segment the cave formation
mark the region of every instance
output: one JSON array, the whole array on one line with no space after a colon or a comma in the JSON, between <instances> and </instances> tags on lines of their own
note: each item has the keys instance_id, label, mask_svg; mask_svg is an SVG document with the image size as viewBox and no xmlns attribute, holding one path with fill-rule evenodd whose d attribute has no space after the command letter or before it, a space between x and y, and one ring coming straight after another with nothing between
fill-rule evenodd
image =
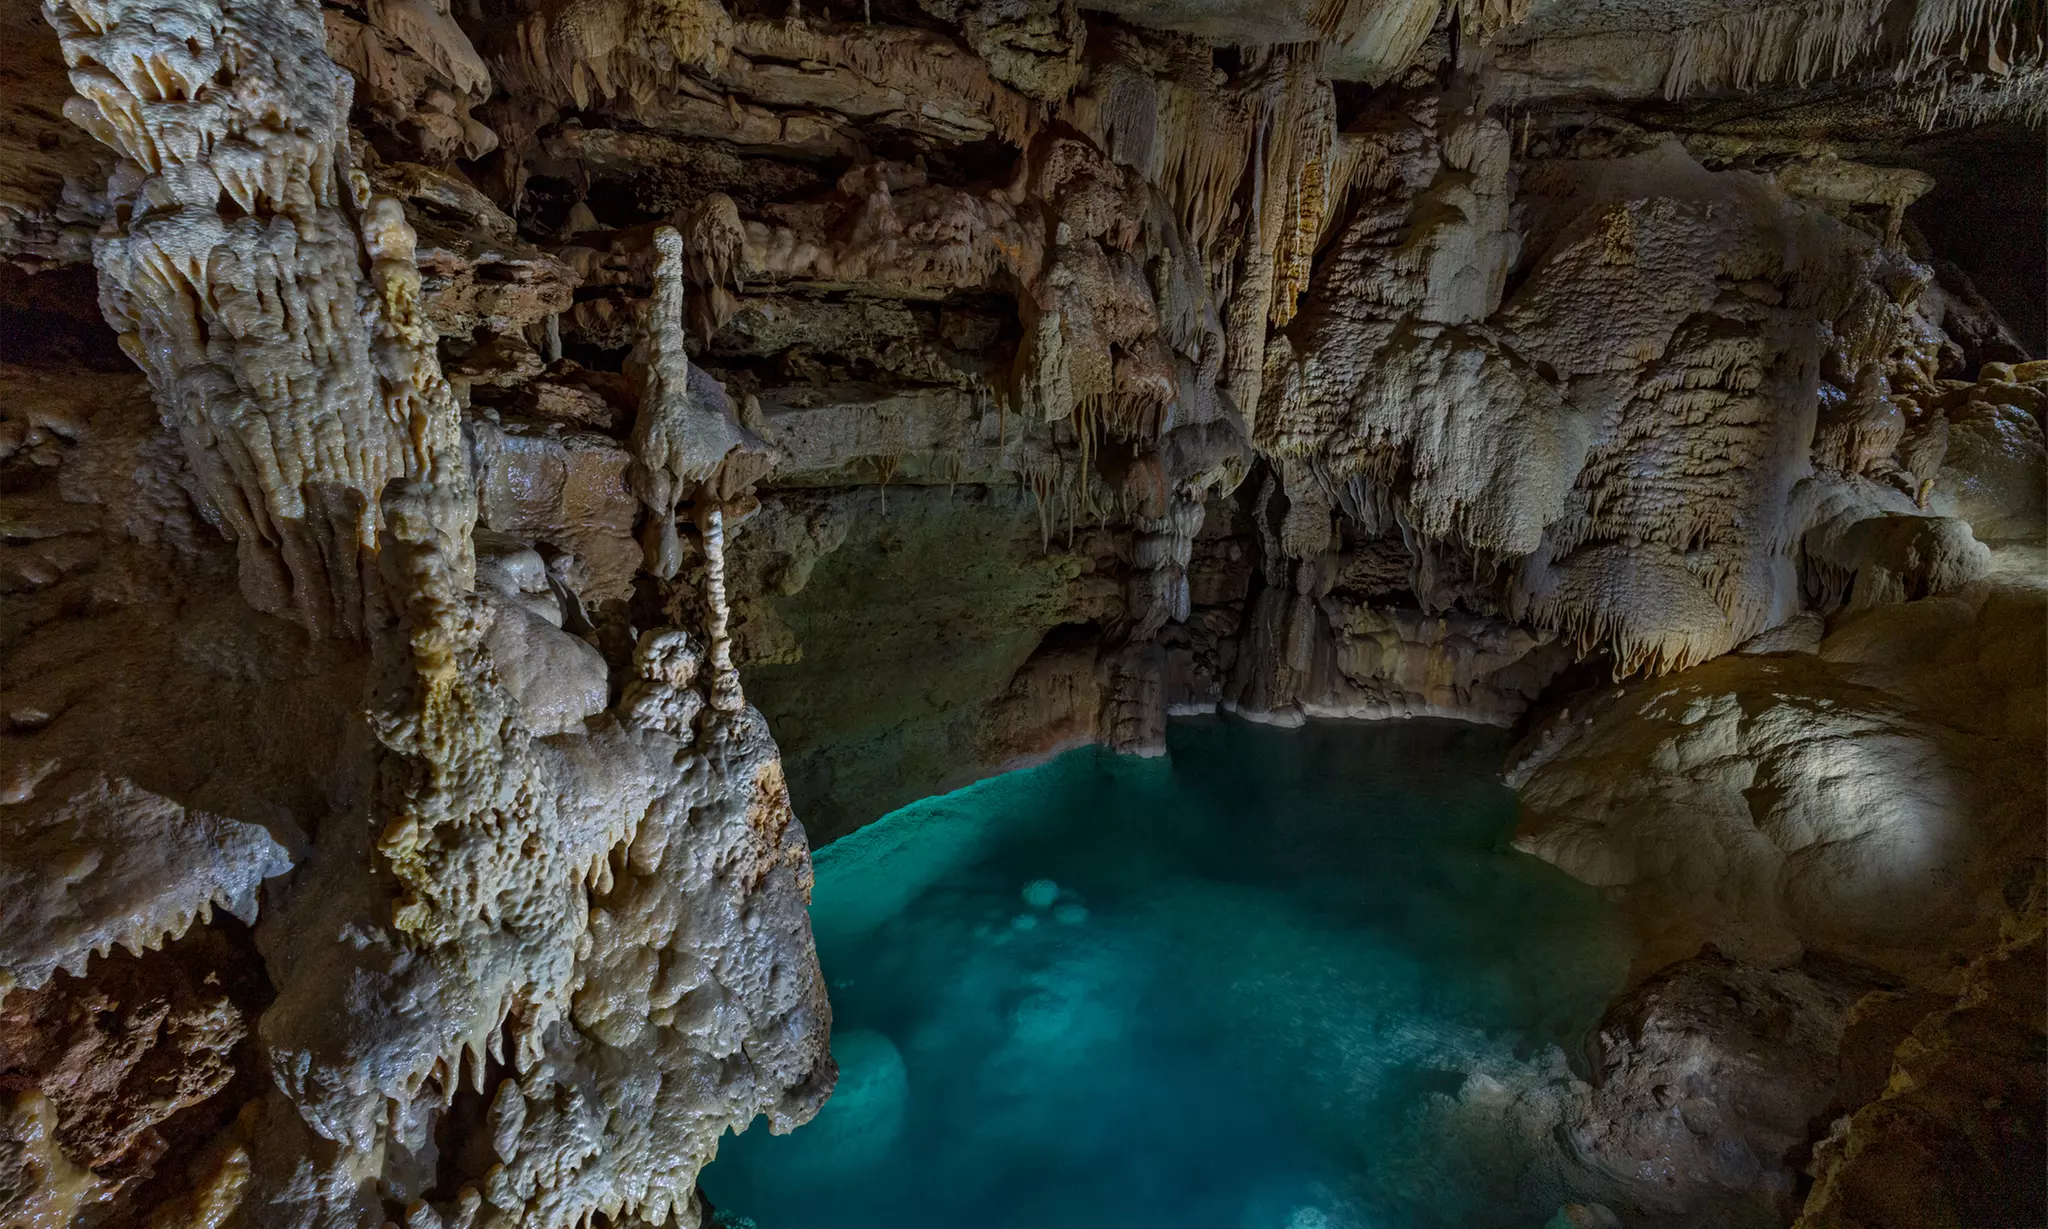
<instances>
[{"instance_id":1,"label":"cave formation","mask_svg":"<svg viewBox=\"0 0 2048 1229\"><path fill-rule=\"evenodd\" d=\"M1611 1007L1586 1104L1609 1125L1585 1163L1621 1177L1669 1161L1702 1189L1770 1180L1803 1228L2039 1223L2044 1135L2044 470L2048 21L2038 0L1277 0L787 0L4 0L0 121L0 1222L10 1225L541 1227L698 1223L697 1175L728 1129L799 1130L831 1093L830 1009L809 933L810 849L899 806L1080 745L1156 756L1171 718L1217 712L1268 723L1434 716L1516 728L1517 845L1618 900L1638 945L1632 989ZM1727 1120L1679 1141L1650 1123L1677 1082ZM1777 1171L1723 1175L1709 1159L1721 1136L1778 1140Z\"/></svg>"}]
</instances>

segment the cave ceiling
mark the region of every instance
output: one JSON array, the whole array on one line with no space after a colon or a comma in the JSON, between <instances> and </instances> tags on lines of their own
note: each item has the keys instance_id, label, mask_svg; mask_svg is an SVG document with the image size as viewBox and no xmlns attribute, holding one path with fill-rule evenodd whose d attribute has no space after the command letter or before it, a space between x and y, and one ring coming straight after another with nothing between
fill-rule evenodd
<instances>
[{"instance_id":1,"label":"cave ceiling","mask_svg":"<svg viewBox=\"0 0 2048 1229\"><path fill-rule=\"evenodd\" d=\"M1931 1029L1980 1019L2000 963L2040 945L2043 545L2044 160L2048 41L2041 0L1106 0L789 0L0 0L0 718L0 1191L14 1223L471 1227L695 1223L698 1173L727 1129L801 1126L833 1088L829 1004L806 921L811 847L915 799L1081 745L1158 755L1168 718L1224 711L1264 721L1440 716L1531 730L1508 780L1524 793L1523 847L1623 899L1652 967L1714 948L1769 971L1823 951L1911 984ZM1918 1050L1919 1101L1965 1115L1972 1069L1934 1039ZM1860 1147L1905 1120L1861 1112L1820 1202L1853 1200ZM1707 963L1674 978L1680 1000L1777 974ZM1665 1059L1622 1050L1622 1100Z\"/></svg>"}]
</instances>

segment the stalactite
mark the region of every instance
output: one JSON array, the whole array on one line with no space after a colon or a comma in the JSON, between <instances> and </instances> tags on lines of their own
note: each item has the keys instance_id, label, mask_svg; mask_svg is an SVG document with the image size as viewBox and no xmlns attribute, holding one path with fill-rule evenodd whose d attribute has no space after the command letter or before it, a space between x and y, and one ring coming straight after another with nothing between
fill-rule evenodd
<instances>
[{"instance_id":1,"label":"stalactite","mask_svg":"<svg viewBox=\"0 0 2048 1229\"><path fill-rule=\"evenodd\" d=\"M693 303L699 336L706 343L729 320L744 289L744 248L747 235L736 203L724 193L711 193L691 211L682 224L690 274L699 291Z\"/></svg>"},{"instance_id":2,"label":"stalactite","mask_svg":"<svg viewBox=\"0 0 2048 1229\"><path fill-rule=\"evenodd\" d=\"M108 317L129 353L148 372L166 416L176 423L209 500L239 547L243 593L260 609L293 617L318 634L363 635L383 490L392 480L425 472L432 429L414 416L429 413L437 397L380 392L379 378L406 374L379 370L372 331L383 326L362 304L379 293L363 277L365 246L349 201L348 77L320 52L325 36L317 6L297 0L277 4L203 3L182 9L80 2L49 5L79 97L65 111L138 170L126 180L125 225L95 242ZM410 337L408 345L431 358L431 337Z\"/></svg>"},{"instance_id":3,"label":"stalactite","mask_svg":"<svg viewBox=\"0 0 2048 1229\"><path fill-rule=\"evenodd\" d=\"M1167 715L1229 707L1263 718L1442 715L1509 723L1569 665L1659 675L1756 652L1786 685L1852 668L1866 610L1912 600L1923 624L2011 618L2007 547L2037 544L2044 368L1988 364L1975 385L1948 378L2014 340L1922 250L1907 212L1932 176L1814 156L1849 114L1875 145L1911 136L1899 122L2048 113L2039 0L1784 0L1560 37L1584 8L1510 0L1327 0L1285 11L1203 10L1204 36L1151 28L1179 18L1132 0L1085 19L1069 0L923 0L918 18L680 0L48 0L76 91L67 111L120 159L64 172L63 243L93 242L106 311L174 429L0 399L7 527L0 614L38 678L8 681L0 808L0 986L44 987L124 949L161 964L221 906L251 916L273 1001L256 1013L254 1108L216 1102L189 1209L109 1208L105 1219L430 1229L691 1222L718 1139L765 1114L776 1132L804 1122L831 1088L830 1013L805 922L810 866L768 720L786 733L830 838L866 817L830 795L901 800L939 780L1092 740L1129 753L1159 750ZM1768 101L1698 108L1749 119L1680 128L1666 96L1790 86ZM53 1110L32 1094L0 1126L0 1189L10 1142L47 1151ZM236 566L251 603L321 634L318 642L205 591ZM1785 844L1732 802L1729 848ZM0 257L24 256L12 196L0 203ZM1565 738L1595 720L1570 696Z\"/></svg>"},{"instance_id":4,"label":"stalactite","mask_svg":"<svg viewBox=\"0 0 2048 1229\"><path fill-rule=\"evenodd\" d=\"M1034 498L1041 530L1041 550L1043 554L1049 554L1051 525L1049 507L1052 492L1050 479L1043 474L1035 473L1028 476L1028 486Z\"/></svg>"},{"instance_id":5,"label":"stalactite","mask_svg":"<svg viewBox=\"0 0 2048 1229\"><path fill-rule=\"evenodd\" d=\"M706 564L705 590L712 676L710 700L713 707L722 712L736 712L744 703L738 673L732 659L729 626L730 612L726 579L725 529L723 511L715 505L707 510L702 523L703 546Z\"/></svg>"},{"instance_id":6,"label":"stalactite","mask_svg":"<svg viewBox=\"0 0 2048 1229\"><path fill-rule=\"evenodd\" d=\"M1666 98L1679 98L1699 88L1731 87L1746 90L1770 82L1791 81L1803 86L1821 75L1838 75L1873 46L1882 35L1880 20L1885 6L1877 0L1809 0L1805 3L1772 5L1719 17L1685 29L1663 83Z\"/></svg>"},{"instance_id":7,"label":"stalactite","mask_svg":"<svg viewBox=\"0 0 2048 1229\"><path fill-rule=\"evenodd\" d=\"M1229 350L1225 367L1226 387L1249 424L1255 424L1264 382L1267 326L1290 322L1307 279L1331 195L1330 153L1334 138L1334 102L1315 47L1272 48L1254 69L1253 120L1256 137L1249 163L1243 240L1226 319Z\"/></svg>"},{"instance_id":8,"label":"stalactite","mask_svg":"<svg viewBox=\"0 0 2048 1229\"><path fill-rule=\"evenodd\" d=\"M994 77L983 62L971 55L959 54L955 43L921 31L883 26L824 32L780 21L754 20L738 23L734 45L746 54L788 61L808 61L845 66L882 85L900 89L913 99L930 95L961 98L985 110L998 138L1022 148L1042 122L1042 106Z\"/></svg>"},{"instance_id":9,"label":"stalactite","mask_svg":"<svg viewBox=\"0 0 2048 1229\"><path fill-rule=\"evenodd\" d=\"M635 0L621 5L603 0L571 0L566 4L551 5L523 15L509 34L516 50L498 60L504 84L587 109L593 102L623 95L641 101L652 99L682 66L709 63L730 46L734 36L732 20L717 0Z\"/></svg>"},{"instance_id":10,"label":"stalactite","mask_svg":"<svg viewBox=\"0 0 2048 1229\"><path fill-rule=\"evenodd\" d=\"M681 542L676 524L677 507L712 476L726 457L744 441L733 415L703 403L693 388L683 331L686 289L685 253L680 233L666 225L656 231L655 289L644 310L640 342L632 357L642 371L643 389L630 443L634 459L630 476L635 494L647 511L642 537L648 571L664 579L674 576L682 564Z\"/></svg>"},{"instance_id":11,"label":"stalactite","mask_svg":"<svg viewBox=\"0 0 2048 1229\"><path fill-rule=\"evenodd\" d=\"M1212 50L1195 40L1117 30L1107 35L1113 58L1095 68L1092 89L1076 101L1077 124L1095 135L1099 145L1121 164L1134 168L1166 195L1195 244L1207 251L1221 234L1242 181L1253 144L1252 121L1241 100L1215 84Z\"/></svg>"},{"instance_id":12,"label":"stalactite","mask_svg":"<svg viewBox=\"0 0 2048 1229\"><path fill-rule=\"evenodd\" d=\"M1750 89L1787 82L1803 86L1821 78L1839 76L1858 63L1886 55L1901 82L1945 62L1967 62L1981 55L1988 57L1998 75L2006 77L2009 65L2023 58L2038 62L2045 49L2040 21L2026 17L2028 0L1915 0L1905 41L1896 45L1884 20L1888 6L1875 0L1801 0L1723 15L1684 28L1664 80L1664 95L1675 100L1701 89Z\"/></svg>"},{"instance_id":13,"label":"stalactite","mask_svg":"<svg viewBox=\"0 0 2048 1229\"><path fill-rule=\"evenodd\" d=\"M902 460L901 454L887 454L870 458L877 475L881 514L887 516L887 501L886 496L887 486L897 472Z\"/></svg>"}]
</instances>

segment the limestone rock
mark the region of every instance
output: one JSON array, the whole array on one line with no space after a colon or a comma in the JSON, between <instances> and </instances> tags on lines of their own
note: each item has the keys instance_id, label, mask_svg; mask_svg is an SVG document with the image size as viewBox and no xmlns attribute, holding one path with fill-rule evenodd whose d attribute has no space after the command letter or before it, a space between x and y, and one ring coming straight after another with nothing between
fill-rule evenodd
<instances>
[{"instance_id":1,"label":"limestone rock","mask_svg":"<svg viewBox=\"0 0 2048 1229\"><path fill-rule=\"evenodd\" d=\"M160 1173L175 1182L189 1159L239 1106L225 1094L254 1064L247 1045L248 1013L262 1001L262 988L253 983L245 949L212 928L200 928L181 941L137 957L125 954L98 961L84 977L61 976L40 990L12 993L0 1014L0 1078L8 1085L15 1107L0 1135L0 1182L10 1188L9 1215L20 1215L25 1207L77 1197L103 1215L134 1215L138 1188Z\"/></svg>"},{"instance_id":2,"label":"limestone rock","mask_svg":"<svg viewBox=\"0 0 2048 1229\"><path fill-rule=\"evenodd\" d=\"M1969 521L1976 536L1985 541L2006 540L2040 542L2048 527L2048 445L2044 445L2038 402L2033 395L2043 377L2029 384L1990 380L1944 393L1942 400L1962 402L1947 409L1948 445L1930 495L1931 508Z\"/></svg>"},{"instance_id":3,"label":"limestone rock","mask_svg":"<svg viewBox=\"0 0 2048 1229\"><path fill-rule=\"evenodd\" d=\"M825 508L784 495L768 500L760 530L750 522L733 543L740 578L760 574L769 585L741 609L742 649L760 657L741 661L743 677L784 747L793 792L812 830L824 840L933 788L949 788L1093 738L1098 700L1095 645L1084 638L1062 644L1058 629L1089 618L1091 602L1109 608L1121 602L1121 584L1068 555L1041 554L1037 514L1021 493L921 485L892 492L884 518L876 490L834 494ZM775 525L794 513L802 518L786 529Z\"/></svg>"},{"instance_id":4,"label":"limestone rock","mask_svg":"<svg viewBox=\"0 0 2048 1229\"><path fill-rule=\"evenodd\" d=\"M1593 1085L1567 1129L1573 1155L1649 1206L1697 1216L1717 1210L1727 1223L1777 1223L1797 1205L1797 1157L1807 1144L1812 1122L1840 1106L1841 1047L1851 1010L1869 989L1868 973L1818 964L1777 971L1742 965L1711 951L1660 970L1611 1006L1589 1043Z\"/></svg>"},{"instance_id":5,"label":"limestone rock","mask_svg":"<svg viewBox=\"0 0 2048 1229\"><path fill-rule=\"evenodd\" d=\"M1939 979L1995 939L2006 876L2033 847L2040 787L2027 750L2042 740L2042 594L2037 572L2004 573L1925 602L1875 608L1839 622L1814 654L1728 657L1621 693L1605 711L1559 741L1533 736L1508 778L1521 792L1525 816L1516 843L1588 882L1619 890L1646 937L1642 963L1653 967L1710 941L1739 959L1779 963L1809 949L1857 958L1917 977Z\"/></svg>"},{"instance_id":6,"label":"limestone rock","mask_svg":"<svg viewBox=\"0 0 2048 1229\"><path fill-rule=\"evenodd\" d=\"M484 641L501 683L519 704L524 725L536 735L545 736L580 729L584 719L603 711L610 702L606 663L596 649L521 605L500 606Z\"/></svg>"},{"instance_id":7,"label":"limestone rock","mask_svg":"<svg viewBox=\"0 0 2048 1229\"><path fill-rule=\"evenodd\" d=\"M291 869L288 853L262 827L187 809L126 781L95 775L69 794L54 785L43 787L37 806L8 806L5 866L0 866L6 939L0 969L6 985L41 986L57 968L82 975L93 952L104 954L117 944L135 953L181 935L218 906L248 922L256 918L261 882Z\"/></svg>"},{"instance_id":8,"label":"limestone rock","mask_svg":"<svg viewBox=\"0 0 2048 1229\"><path fill-rule=\"evenodd\" d=\"M570 586L589 603L615 600L625 593L638 562L639 549L632 537L637 511L625 477L631 457L614 439L588 432L536 432L479 424L474 430L477 449L479 524L496 532L548 543L570 556L562 571Z\"/></svg>"},{"instance_id":9,"label":"limestone rock","mask_svg":"<svg viewBox=\"0 0 2048 1229\"><path fill-rule=\"evenodd\" d=\"M1789 652L1813 653L1818 651L1824 637L1826 624L1823 617L1813 612L1802 612L1780 624L1757 634L1738 647L1735 652L1754 655Z\"/></svg>"},{"instance_id":10,"label":"limestone rock","mask_svg":"<svg viewBox=\"0 0 2048 1229\"><path fill-rule=\"evenodd\" d=\"M1884 1094L1837 1121L1814 1155L1815 1188L1796 1224L1799 1229L1869 1229L1912 1224L2026 1222L2048 1210L2048 1184L2031 1162L2044 1138L2044 1005L2039 975L2043 951L2038 911L1992 953L1973 962L1960 1000L1923 1018L1898 1046Z\"/></svg>"},{"instance_id":11,"label":"limestone rock","mask_svg":"<svg viewBox=\"0 0 2048 1229\"><path fill-rule=\"evenodd\" d=\"M2037 345L2035 125L2048 113L2048 47L2027 4L1590 1L944 0L776 10L685 0L0 0L0 585L0 879L6 879L0 1200L38 1222L562 1227L697 1217L696 1176L725 1130L800 1125L833 1087L828 1005L804 918L808 846L931 792L1089 742L1148 755L1175 716L1541 718L1510 777L1525 795L1523 845L1622 898L1652 974L1610 1016L1601 1088L1504 1099L1475 1083L1469 1106L1580 1106L1578 1222L1735 1212L1782 1220L1802 1111L1847 1115L1812 1214L1845 1223L1888 1164L1928 1197L1986 1134L2033 1129L1970 1091L2033 1088L1983 954L2039 841L2044 389ZM1870 1057L1928 1017L1880 1108ZM861 1042L856 1070L885 1128L898 1085ZM1636 1190L1645 1157L1679 1180Z\"/></svg>"}]
</instances>

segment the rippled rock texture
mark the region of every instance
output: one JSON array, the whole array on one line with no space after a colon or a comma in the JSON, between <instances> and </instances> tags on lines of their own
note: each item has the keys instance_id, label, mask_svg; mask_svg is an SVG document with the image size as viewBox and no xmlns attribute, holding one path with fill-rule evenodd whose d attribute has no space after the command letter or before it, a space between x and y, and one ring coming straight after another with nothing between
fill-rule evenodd
<instances>
[{"instance_id":1,"label":"rippled rock texture","mask_svg":"<svg viewBox=\"0 0 2048 1229\"><path fill-rule=\"evenodd\" d=\"M828 1010L804 915L810 840L838 835L912 799L1084 743L1157 754L1169 716L1224 711L1267 722L1438 715L1531 729L1510 771L1527 804L1522 846L1619 896L1642 938L1641 975L1714 949L1759 977L1852 963L1884 993L1943 997L1877 1110L1804 1134L1833 1225L1897 1141L1947 1130L1978 1051L2025 1058L2028 1040L1973 1042L1982 960L2012 929L2041 853L2043 408L2039 125L2048 106L2042 15L2029 3L1421 3L1416 0L759 4L640 0L3 0L0 78L0 961L0 1192L32 1222L463 1226L691 1220L697 1172L726 1128L800 1125L832 1087ZM1757 1155L1767 1204L1791 1208L1806 1159Z\"/></svg>"}]
</instances>

